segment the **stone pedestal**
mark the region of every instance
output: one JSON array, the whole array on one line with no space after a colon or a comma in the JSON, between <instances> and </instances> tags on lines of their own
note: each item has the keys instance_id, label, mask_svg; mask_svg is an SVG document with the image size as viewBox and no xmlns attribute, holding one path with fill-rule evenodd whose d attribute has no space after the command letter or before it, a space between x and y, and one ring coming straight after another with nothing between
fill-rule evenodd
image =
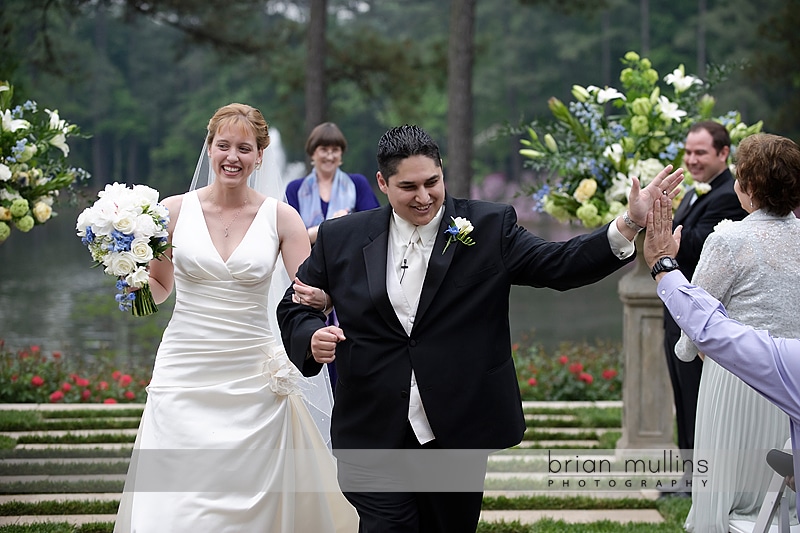
<instances>
[{"instance_id":1,"label":"stone pedestal","mask_svg":"<svg viewBox=\"0 0 800 533\"><path fill-rule=\"evenodd\" d=\"M624 306L623 333L624 364L623 395L623 434L617 445L617 450L652 449L674 449L673 428L674 413L672 391L663 346L663 305L656 294L656 285L643 258L644 233L640 233L636 240L637 257L634 269L621 278L618 286L620 298Z\"/></svg>"}]
</instances>

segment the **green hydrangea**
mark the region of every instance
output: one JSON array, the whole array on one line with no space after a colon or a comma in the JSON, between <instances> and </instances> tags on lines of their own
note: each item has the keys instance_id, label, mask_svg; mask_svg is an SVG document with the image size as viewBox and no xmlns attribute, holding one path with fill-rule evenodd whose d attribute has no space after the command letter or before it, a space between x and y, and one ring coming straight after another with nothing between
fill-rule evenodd
<instances>
[{"instance_id":1,"label":"green hydrangea","mask_svg":"<svg viewBox=\"0 0 800 533\"><path fill-rule=\"evenodd\" d=\"M643 116L633 116L631 119L631 129L634 134L641 136L646 135L649 131L649 123L647 117Z\"/></svg>"},{"instance_id":2,"label":"green hydrangea","mask_svg":"<svg viewBox=\"0 0 800 533\"><path fill-rule=\"evenodd\" d=\"M589 202L580 206L576 211L576 215L581 221L585 227L592 228L600 226L603 220L599 214L597 207Z\"/></svg>"},{"instance_id":3,"label":"green hydrangea","mask_svg":"<svg viewBox=\"0 0 800 533\"><path fill-rule=\"evenodd\" d=\"M17 198L11 203L10 210L11 213L14 218L17 218L25 216L29 210L29 204L27 200L23 198Z\"/></svg>"},{"instance_id":4,"label":"green hydrangea","mask_svg":"<svg viewBox=\"0 0 800 533\"><path fill-rule=\"evenodd\" d=\"M544 211L561 222L565 222L570 220L571 216L568 210L558 205L551 197L547 197L544 201Z\"/></svg>"},{"instance_id":5,"label":"green hydrangea","mask_svg":"<svg viewBox=\"0 0 800 533\"><path fill-rule=\"evenodd\" d=\"M0 242L4 241L9 237L11 229L10 229L9 225L5 222L0 222Z\"/></svg>"},{"instance_id":6,"label":"green hydrangea","mask_svg":"<svg viewBox=\"0 0 800 533\"><path fill-rule=\"evenodd\" d=\"M649 98L642 97L634 100L632 104L632 108L633 112L637 115L649 115L652 110L653 106Z\"/></svg>"},{"instance_id":7,"label":"green hydrangea","mask_svg":"<svg viewBox=\"0 0 800 533\"><path fill-rule=\"evenodd\" d=\"M23 232L27 232L31 230L34 226L35 222L33 217L29 215L26 215L14 221L14 223L17 229Z\"/></svg>"}]
</instances>

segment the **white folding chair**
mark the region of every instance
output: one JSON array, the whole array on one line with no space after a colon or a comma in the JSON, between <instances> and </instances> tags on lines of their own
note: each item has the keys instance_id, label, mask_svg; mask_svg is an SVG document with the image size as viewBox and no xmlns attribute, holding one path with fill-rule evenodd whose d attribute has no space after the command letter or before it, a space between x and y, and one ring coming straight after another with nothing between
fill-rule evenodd
<instances>
[{"instance_id":1,"label":"white folding chair","mask_svg":"<svg viewBox=\"0 0 800 533\"><path fill-rule=\"evenodd\" d=\"M786 484L786 475L793 475L791 455L772 449L767 455L767 462L774 471L773 477L770 482L767 492L755 522L743 520L731 520L729 524L729 533L800 533L800 525L789 525L789 511L792 498L795 498L795 493ZM788 440L784 448L790 448L791 444ZM777 524L773 524L773 519L778 516ZM786 455L790 456L787 460Z\"/></svg>"}]
</instances>

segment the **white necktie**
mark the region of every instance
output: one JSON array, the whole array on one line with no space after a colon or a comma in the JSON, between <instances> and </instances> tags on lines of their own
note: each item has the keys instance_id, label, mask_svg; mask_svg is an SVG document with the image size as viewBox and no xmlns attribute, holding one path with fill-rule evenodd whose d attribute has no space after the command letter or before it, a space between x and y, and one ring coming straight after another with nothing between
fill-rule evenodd
<instances>
[{"instance_id":1,"label":"white necktie","mask_svg":"<svg viewBox=\"0 0 800 533\"><path fill-rule=\"evenodd\" d=\"M408 301L415 308L419 298L426 271L426 267L422 249L422 245L418 231L416 228L412 234L401 264L401 285Z\"/></svg>"}]
</instances>

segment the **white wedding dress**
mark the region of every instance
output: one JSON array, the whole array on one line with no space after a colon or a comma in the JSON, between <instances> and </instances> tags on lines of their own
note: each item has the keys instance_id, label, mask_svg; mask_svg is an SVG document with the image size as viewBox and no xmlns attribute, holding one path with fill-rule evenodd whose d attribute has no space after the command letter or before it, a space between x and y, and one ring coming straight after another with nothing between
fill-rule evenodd
<instances>
[{"instance_id":1,"label":"white wedding dress","mask_svg":"<svg viewBox=\"0 0 800 533\"><path fill-rule=\"evenodd\" d=\"M173 255L176 296L175 309L158 351L147 399L114 532L157 533L241 533L245 532L294 533L356 532L358 525L356 512L339 491L334 460L312 418L300 391L311 386L288 359L280 340L270 330L267 318L267 296L280 248L276 228L276 199L266 198L243 239L226 263L212 244L196 190L185 194L173 235Z\"/></svg>"}]
</instances>

